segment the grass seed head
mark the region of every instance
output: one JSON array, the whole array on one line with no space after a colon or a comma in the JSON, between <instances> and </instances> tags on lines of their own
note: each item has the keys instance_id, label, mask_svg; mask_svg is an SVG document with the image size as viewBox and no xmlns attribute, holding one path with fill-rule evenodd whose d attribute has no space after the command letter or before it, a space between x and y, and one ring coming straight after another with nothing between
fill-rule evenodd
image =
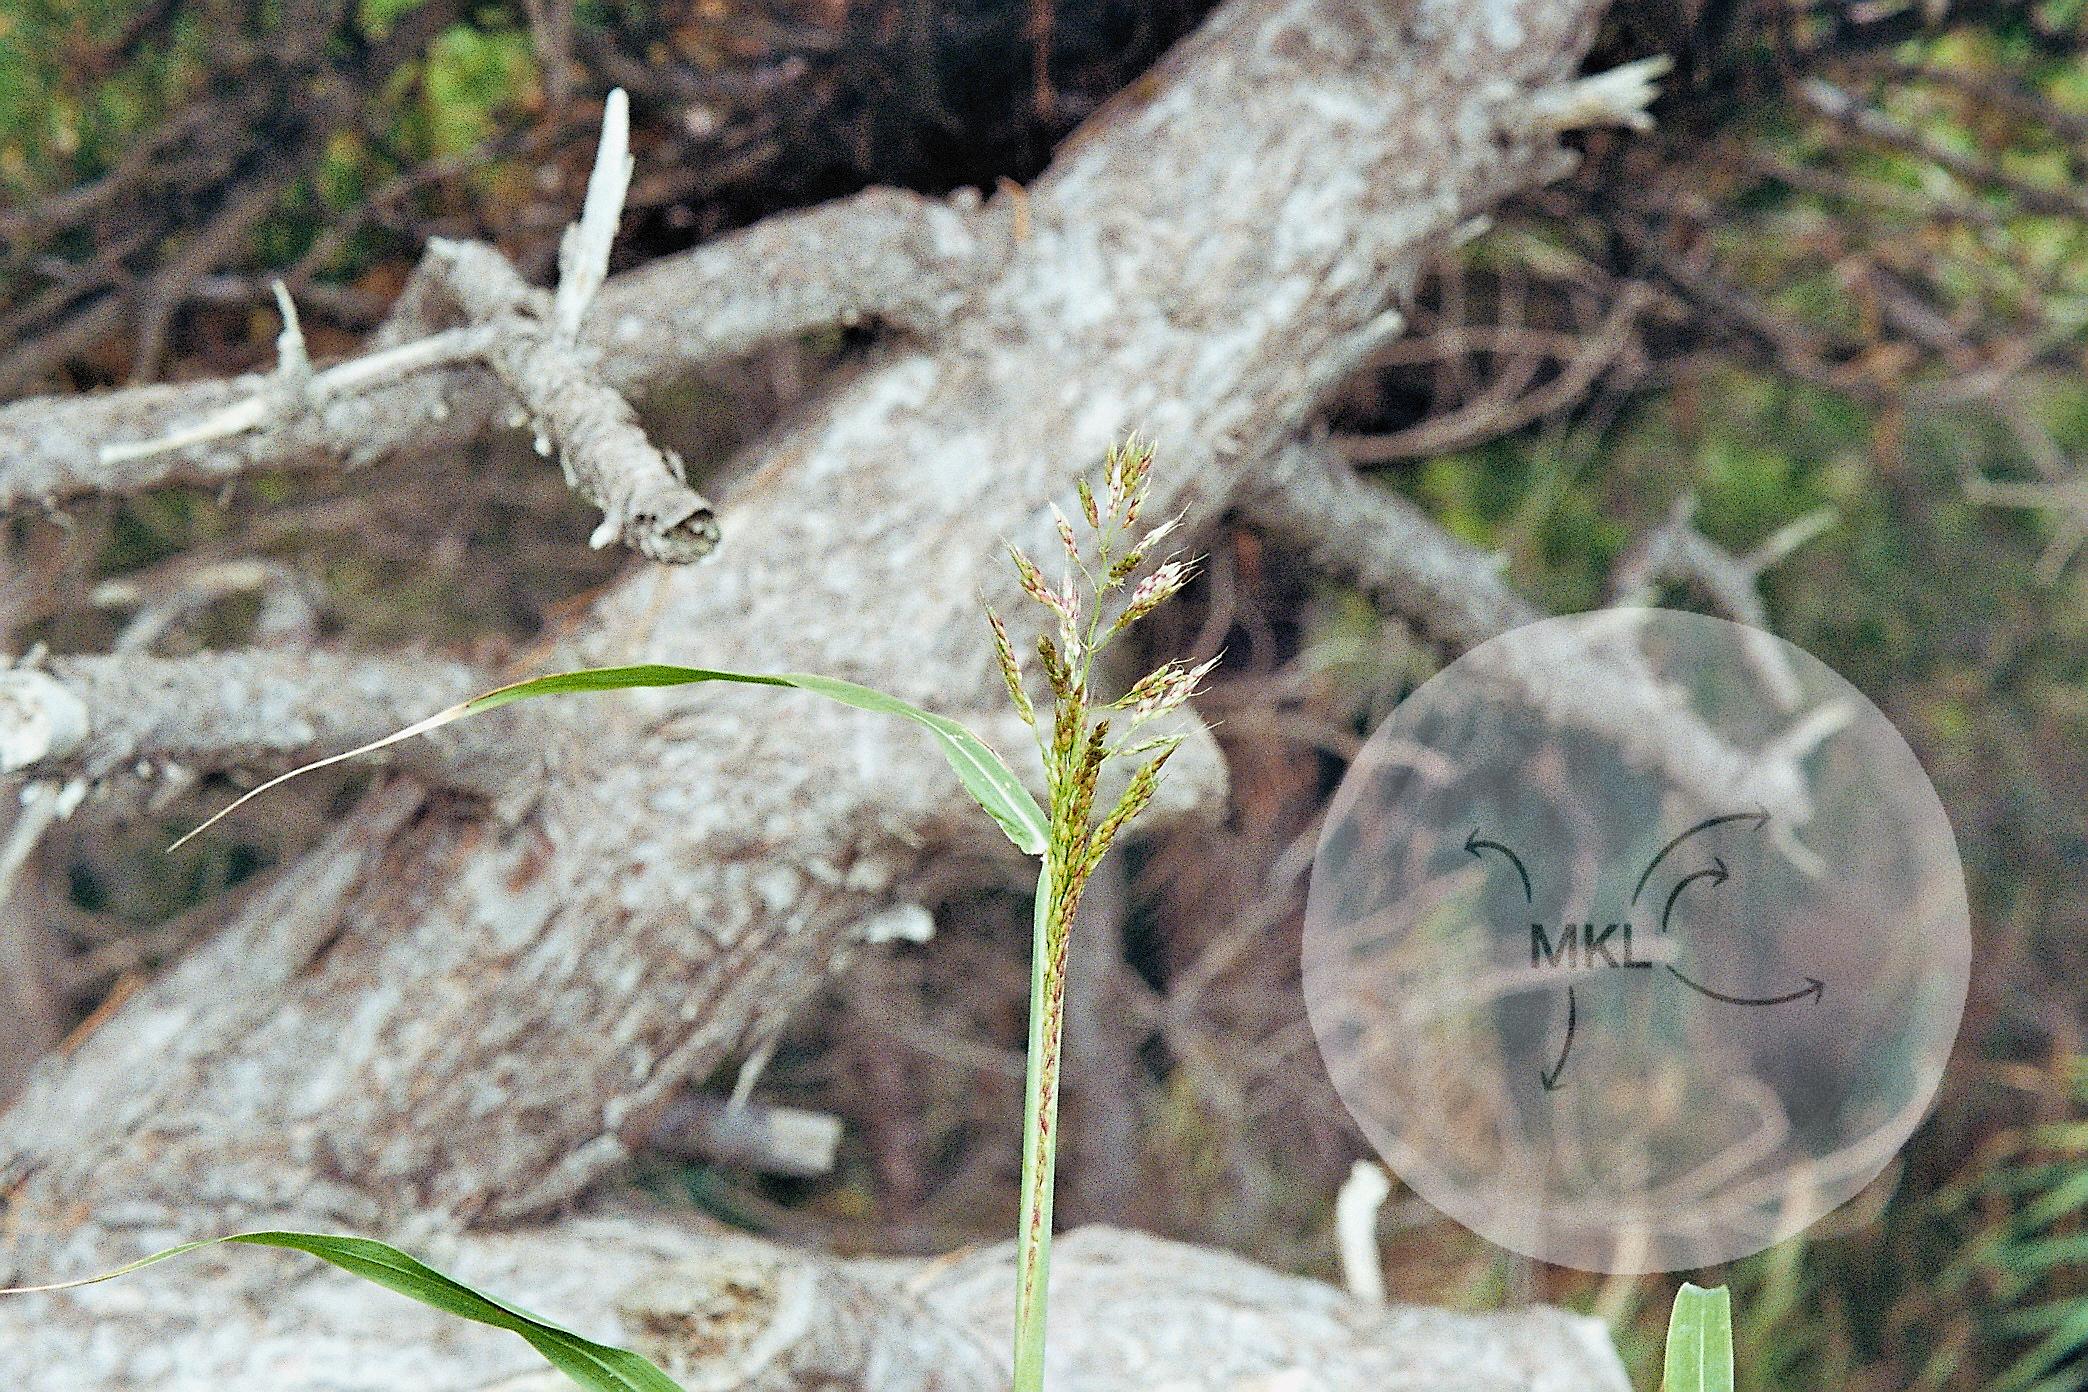
<instances>
[{"instance_id":1,"label":"grass seed head","mask_svg":"<svg viewBox=\"0 0 2088 1392\"><path fill-rule=\"evenodd\" d=\"M1110 712L1129 709L1131 729L1188 701L1213 664L1165 663L1113 703L1098 702L1089 687L1099 649L1181 590L1192 575L1191 563L1170 556L1134 585L1112 624L1104 600L1131 579L1181 521L1179 516L1152 528L1128 548L1150 488L1154 456L1151 446L1135 436L1106 453L1101 497L1085 478L1075 482L1081 514L1092 534L1092 564L1071 519L1054 503L1050 515L1068 567L1061 587L1052 588L1030 557L1011 545L1009 552L1023 591L1059 621L1037 637L1036 650L1053 697L1050 729L1038 724L1007 627L993 610L987 610L998 663L1018 713L1035 730L1044 767L1048 806L1037 907L1040 940L1033 970L1033 1029L1025 1098L1026 1119L1021 1230L1018 1240L1017 1382L1038 1386L1022 1369L1041 1369L1046 1268L1050 1243L1049 1206L1068 943L1084 889L1115 837L1152 801L1162 769L1182 738L1171 734L1136 745L1129 755L1153 755L1137 769L1109 812L1097 822L1094 808L1107 764L1127 751L1110 745Z\"/></svg>"},{"instance_id":2,"label":"grass seed head","mask_svg":"<svg viewBox=\"0 0 2088 1392\"><path fill-rule=\"evenodd\" d=\"M1007 549L1024 592L1041 604L1055 608L1056 596L1045 581L1040 569L1018 548L1011 546Z\"/></svg>"},{"instance_id":3,"label":"grass seed head","mask_svg":"<svg viewBox=\"0 0 2088 1392\"><path fill-rule=\"evenodd\" d=\"M1115 806L1097 827L1088 841L1084 870L1091 872L1119 833L1150 803L1156 790L1162 769L1180 743L1179 737L1173 737L1160 744L1158 753L1135 773Z\"/></svg>"},{"instance_id":4,"label":"grass seed head","mask_svg":"<svg viewBox=\"0 0 2088 1392\"><path fill-rule=\"evenodd\" d=\"M1180 707L1197 694L1202 681L1217 664L1216 657L1191 668L1180 662L1170 662L1142 679L1117 705L1131 709L1134 727Z\"/></svg>"},{"instance_id":5,"label":"grass seed head","mask_svg":"<svg viewBox=\"0 0 2088 1392\"><path fill-rule=\"evenodd\" d=\"M1114 637L1151 613L1182 589L1194 575L1193 565L1182 560L1169 560L1139 581L1126 601L1125 607L1110 629L1108 636Z\"/></svg>"},{"instance_id":6,"label":"grass seed head","mask_svg":"<svg viewBox=\"0 0 2088 1392\"><path fill-rule=\"evenodd\" d=\"M1037 729L1049 788L1052 826L1048 845L1062 872L1082 882L1116 833L1150 801L1161 770L1180 736L1162 736L1127 749L1111 745L1105 711L1128 710L1131 730L1190 702L1216 659L1194 666L1172 661L1149 673L1113 703L1096 700L1088 685L1098 649L1181 591L1194 574L1193 562L1171 555L1134 584L1133 577L1184 520L1179 514L1150 528L1122 555L1115 550L1131 537L1152 485L1154 453L1150 444L1134 436L1107 452L1099 491L1085 479L1076 482L1081 517L1093 532L1095 560L1090 566L1074 519L1054 503L1050 509L1053 527L1065 555L1068 570L1059 586L1047 584L1038 566L1019 549L1009 551L1023 590L1058 620L1037 642L1037 651L1053 700L1049 730L1039 727L1005 623L989 611L997 659L1019 715ZM1153 754L1134 776L1109 814L1096 824L1094 803L1104 767L1112 757ZM1113 623L1101 609L1104 596L1123 584L1131 587Z\"/></svg>"},{"instance_id":7,"label":"grass seed head","mask_svg":"<svg viewBox=\"0 0 2088 1392\"><path fill-rule=\"evenodd\" d=\"M1073 698L1073 683L1071 674L1064 660L1049 635L1040 635L1037 644L1039 659L1056 702L1063 704Z\"/></svg>"},{"instance_id":8,"label":"grass seed head","mask_svg":"<svg viewBox=\"0 0 2088 1392\"><path fill-rule=\"evenodd\" d=\"M1147 489L1153 458L1152 445L1134 435L1109 451L1105 459L1106 514L1111 521L1129 527L1135 523Z\"/></svg>"},{"instance_id":9,"label":"grass seed head","mask_svg":"<svg viewBox=\"0 0 2088 1392\"><path fill-rule=\"evenodd\" d=\"M997 659L1012 702L1024 723L1034 727L1035 721L1033 707L1024 687L1021 667L1004 622L995 611L988 607L986 613L993 634Z\"/></svg>"},{"instance_id":10,"label":"grass seed head","mask_svg":"<svg viewBox=\"0 0 2088 1392\"><path fill-rule=\"evenodd\" d=\"M1176 530L1183 520L1184 514L1179 513L1152 528L1134 547L1134 553L1143 555L1150 552L1159 543Z\"/></svg>"},{"instance_id":11,"label":"grass seed head","mask_svg":"<svg viewBox=\"0 0 2088 1392\"><path fill-rule=\"evenodd\" d=\"M1082 566L1081 550L1072 524L1056 503L1051 503L1050 508L1053 517L1056 531L1070 567L1079 570Z\"/></svg>"}]
</instances>

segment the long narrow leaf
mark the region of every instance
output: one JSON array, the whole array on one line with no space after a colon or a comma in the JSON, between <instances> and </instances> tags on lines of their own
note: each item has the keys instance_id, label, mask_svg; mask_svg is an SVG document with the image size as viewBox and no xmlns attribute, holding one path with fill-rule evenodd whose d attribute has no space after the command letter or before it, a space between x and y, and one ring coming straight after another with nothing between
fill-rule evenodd
<instances>
[{"instance_id":1,"label":"long narrow leaf","mask_svg":"<svg viewBox=\"0 0 2088 1392\"><path fill-rule=\"evenodd\" d=\"M102 1275L57 1284L0 1290L1 1296L73 1289L115 1279L163 1261L215 1245L238 1244L272 1247L303 1252L442 1312L520 1335L550 1364L588 1392L683 1392L679 1385L647 1360L629 1350L593 1341L473 1289L386 1244L365 1238L284 1231L258 1231L192 1242L162 1251Z\"/></svg>"},{"instance_id":2,"label":"long narrow leaf","mask_svg":"<svg viewBox=\"0 0 2088 1392\"><path fill-rule=\"evenodd\" d=\"M292 778L384 748L515 701L543 696L716 682L796 688L863 710L902 717L930 731L967 792L993 817L1017 848L1027 854L1043 853L1047 819L1031 795L997 755L965 726L871 688L838 679L810 674L755 674L661 664L645 664L571 671L518 682L479 695L362 746L299 767L259 785L180 838L177 848L246 802Z\"/></svg>"},{"instance_id":3,"label":"long narrow leaf","mask_svg":"<svg viewBox=\"0 0 2088 1392\"><path fill-rule=\"evenodd\" d=\"M1666 1351L1663 1385L1664 1392L1733 1392L1735 1375L1729 1290L1724 1287L1706 1289L1685 1283L1677 1294L1672 1311Z\"/></svg>"}]
</instances>

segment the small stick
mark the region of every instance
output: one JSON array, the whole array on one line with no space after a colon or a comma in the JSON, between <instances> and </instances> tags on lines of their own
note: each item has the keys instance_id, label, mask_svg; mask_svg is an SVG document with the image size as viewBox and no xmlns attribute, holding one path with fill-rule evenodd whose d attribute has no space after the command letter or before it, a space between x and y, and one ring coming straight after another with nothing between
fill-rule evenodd
<instances>
[{"instance_id":1,"label":"small stick","mask_svg":"<svg viewBox=\"0 0 2088 1392\"><path fill-rule=\"evenodd\" d=\"M1376 1236L1376 1218L1392 1187L1385 1169L1373 1162L1357 1160L1338 1192L1335 1209L1336 1232L1346 1289L1366 1305L1381 1306L1386 1303L1386 1293Z\"/></svg>"},{"instance_id":2,"label":"small stick","mask_svg":"<svg viewBox=\"0 0 2088 1392\"><path fill-rule=\"evenodd\" d=\"M615 88L606 99L596 161L592 171L580 219L567 229L560 246L560 277L551 317L553 341L566 348L577 344L582 320L607 276L610 253L632 177L635 162L628 149L628 100L623 88Z\"/></svg>"}]
</instances>

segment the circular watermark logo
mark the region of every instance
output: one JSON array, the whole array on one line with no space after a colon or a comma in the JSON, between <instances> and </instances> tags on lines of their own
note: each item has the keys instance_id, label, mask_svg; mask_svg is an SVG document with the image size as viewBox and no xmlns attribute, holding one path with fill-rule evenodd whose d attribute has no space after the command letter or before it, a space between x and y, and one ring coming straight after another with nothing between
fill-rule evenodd
<instances>
[{"instance_id":1,"label":"circular watermark logo","mask_svg":"<svg viewBox=\"0 0 2088 1392\"><path fill-rule=\"evenodd\" d=\"M1417 1194L1491 1241L1545 1262L1621 1274L1692 1269L1747 1256L1798 1232L1855 1194L1888 1164L1928 1109L1956 1034L1970 969L1969 910L1952 830L1936 793L1903 738L1864 696L1815 657L1760 630L1690 613L1622 608L1535 623L1474 648L1416 690L1369 740L1335 795L1314 866L1305 927L1304 978L1310 1020L1337 1090L1368 1139Z\"/></svg>"}]
</instances>

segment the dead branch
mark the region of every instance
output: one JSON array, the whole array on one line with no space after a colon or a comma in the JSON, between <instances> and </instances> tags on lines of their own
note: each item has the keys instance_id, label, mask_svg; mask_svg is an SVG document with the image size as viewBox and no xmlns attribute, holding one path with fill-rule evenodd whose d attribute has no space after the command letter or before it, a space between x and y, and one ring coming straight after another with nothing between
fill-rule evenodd
<instances>
[{"instance_id":1,"label":"dead branch","mask_svg":"<svg viewBox=\"0 0 2088 1392\"><path fill-rule=\"evenodd\" d=\"M1773 356L1780 370L1792 377L1856 395L1876 395L1875 386L1847 362L1838 345L1823 339L1808 325L1773 310L1745 288L1720 278L1714 270L1672 249L1655 230L1620 219L1615 230L1650 267L1656 270L1688 300L1744 338L1756 341Z\"/></svg>"},{"instance_id":2,"label":"dead branch","mask_svg":"<svg viewBox=\"0 0 2088 1392\"><path fill-rule=\"evenodd\" d=\"M510 264L489 246L436 240L432 245L399 322L425 314L433 285L465 311L467 328L413 338L317 375L312 371L292 298L277 290L284 321L277 372L266 389L197 423L144 442L103 446L103 463L118 464L272 427L323 409L329 400L399 377L476 358L490 364L520 405L516 423L534 427L539 453L557 453L566 481L606 514L591 541L598 548L618 540L656 561L685 564L708 554L718 540L710 503L688 486L679 460L647 440L630 405L598 380L599 354L579 344L580 329L604 279L631 172L627 101L619 89L607 99L596 164L581 217L565 235L558 292L548 304L530 290Z\"/></svg>"},{"instance_id":3,"label":"dead branch","mask_svg":"<svg viewBox=\"0 0 2088 1392\"><path fill-rule=\"evenodd\" d=\"M126 494L177 483L216 486L259 470L329 471L364 466L405 453L430 454L459 447L508 424L512 399L493 374L474 364L483 347L466 330L425 339L403 361L385 354L404 350L379 333L380 351L314 374L323 399L315 408L272 418L256 404L272 400L272 375L31 400L0 408L0 509L56 505L90 493ZM820 327L877 321L920 333L947 319L1006 250L1006 218L981 214L963 198L945 202L894 191L877 190L778 218L685 254L662 259L604 284L580 342L599 355L601 384L627 396L676 380L696 369ZM171 435L180 441L171 447L104 460L104 447ZM239 433L188 439L188 433L235 410L247 414Z\"/></svg>"},{"instance_id":4,"label":"dead branch","mask_svg":"<svg viewBox=\"0 0 2088 1392\"><path fill-rule=\"evenodd\" d=\"M1935 165L1971 185L1998 189L2008 194L2027 211L2078 219L2088 217L2088 196L2073 190L2036 183L2021 177L1994 161L1967 154L1916 131L1823 78L1810 78L1799 84L1798 95L1807 105L1854 136L1914 156Z\"/></svg>"},{"instance_id":5,"label":"dead branch","mask_svg":"<svg viewBox=\"0 0 2088 1392\"><path fill-rule=\"evenodd\" d=\"M1188 1392L1190 1388L1264 1392L1302 1384L1337 1392L1409 1388L1445 1392L1596 1392L1623 1387L1622 1374L1596 1322L1544 1309L1481 1317L1371 1306L1319 1282L1279 1275L1248 1262L1124 1230L1087 1226L1062 1238L1054 1255L1054 1314L1062 1334L1052 1349L1048 1375L1068 1392ZM938 1387L954 1392L997 1392L1007 1384L1000 1360L1012 1321L1003 1311L1013 1256L1002 1246L926 1263L831 1263L743 1239L714 1239L699 1257L678 1261L621 1293L616 1306L634 1338L663 1357L695 1392L744 1387L780 1392L820 1385L820 1377L866 1392Z\"/></svg>"},{"instance_id":6,"label":"dead branch","mask_svg":"<svg viewBox=\"0 0 2088 1392\"><path fill-rule=\"evenodd\" d=\"M1768 615L1759 590L1761 573L1834 524L1836 513L1824 508L1788 524L1743 557L1730 554L1705 537L1694 525L1695 497L1686 493L1676 501L1668 520L1642 537L1618 562L1612 577L1612 605L1625 606L1653 604L1661 581L1696 585L1727 616L1749 627L1757 637L1746 648L1750 664L1777 704L1786 712L1796 711L1803 694L1780 646L1768 635Z\"/></svg>"},{"instance_id":7,"label":"dead branch","mask_svg":"<svg viewBox=\"0 0 2088 1392\"><path fill-rule=\"evenodd\" d=\"M1453 537L1418 507L1393 492L1367 484L1325 443L1293 444L1243 490L1237 502L1244 519L1299 547L1315 569L1354 585L1434 639L1460 652L1545 615L1513 590L1502 577L1502 559Z\"/></svg>"},{"instance_id":8,"label":"dead branch","mask_svg":"<svg viewBox=\"0 0 2088 1392\"><path fill-rule=\"evenodd\" d=\"M460 664L432 659L355 657L321 651L268 649L164 659L129 653L51 658L41 667L0 671L0 773L49 780L103 780L126 774L178 779L221 771L268 772L358 746L495 683L486 674ZM455 739L397 746L399 759L449 785L488 794L510 809L528 800L544 773L545 726L530 712L520 727L498 730L458 726Z\"/></svg>"},{"instance_id":9,"label":"dead branch","mask_svg":"<svg viewBox=\"0 0 2088 1392\"><path fill-rule=\"evenodd\" d=\"M748 1167L760 1172L795 1177L819 1176L832 1170L843 1124L835 1116L796 1108L771 1106L739 1099L692 1092L680 1097L641 1130L628 1131L624 1140L634 1148L681 1158Z\"/></svg>"},{"instance_id":10,"label":"dead branch","mask_svg":"<svg viewBox=\"0 0 2088 1392\"><path fill-rule=\"evenodd\" d=\"M1616 297L1607 315L1592 333L1548 348L1562 348L1556 374L1541 386L1524 394L1527 377L1505 374L1485 394L1454 409L1388 435L1341 435L1333 437L1334 448L1356 465L1380 465L1459 450L1510 433L1580 402L1597 382L1637 350L1637 320L1655 297L1648 286L1628 282ZM1531 374L1539 357L1532 355Z\"/></svg>"},{"instance_id":11,"label":"dead branch","mask_svg":"<svg viewBox=\"0 0 2088 1392\"><path fill-rule=\"evenodd\" d=\"M1985 228L1999 228L2005 221L2000 211L1975 199L1912 191L1874 179L1857 178L1833 170L1800 164L1764 142L1744 147L1736 157L1750 172L1782 183L1794 189L1843 204L1875 208L1901 217L1939 223L1964 223Z\"/></svg>"},{"instance_id":12,"label":"dead branch","mask_svg":"<svg viewBox=\"0 0 2088 1392\"><path fill-rule=\"evenodd\" d=\"M1949 67L1899 59L1885 59L1877 66L1903 80L1936 85L1950 89L1971 104L1996 110L2048 131L2077 146L2088 144L2088 115L2053 102L2020 76L2005 70L1962 71Z\"/></svg>"},{"instance_id":13,"label":"dead branch","mask_svg":"<svg viewBox=\"0 0 2088 1392\"><path fill-rule=\"evenodd\" d=\"M0 266L50 282L0 326L0 392L32 385L130 322L136 329L132 375L148 380L162 355L174 312L196 282L237 257L254 225L280 205L284 190L316 163L329 138L353 123L364 108L358 97L419 55L458 11L449 0L417 6L399 16L382 38L367 42L351 20L355 8L335 0L286 6L276 15L270 42L214 45L194 99L140 140L103 176L57 196L0 213ZM80 264L44 249L63 238L91 244L91 259Z\"/></svg>"},{"instance_id":14,"label":"dead branch","mask_svg":"<svg viewBox=\"0 0 2088 1392\"><path fill-rule=\"evenodd\" d=\"M304 577L282 563L255 557L199 558L191 552L137 574L128 574L96 584L88 599L99 610L130 610L130 615L111 647L118 652L150 652L165 635L191 616L233 595L257 594L261 603L252 627L252 643L262 647L308 647L319 637L320 601Z\"/></svg>"},{"instance_id":15,"label":"dead branch","mask_svg":"<svg viewBox=\"0 0 2088 1392\"><path fill-rule=\"evenodd\" d=\"M65 1020L56 935L23 899L17 886L24 864L49 826L66 807L64 789L47 783L22 789L19 802L0 837L0 1011L10 1023L0 1042L0 1107L10 1101L25 1080L32 1065L62 1036Z\"/></svg>"},{"instance_id":16,"label":"dead branch","mask_svg":"<svg viewBox=\"0 0 2088 1392\"><path fill-rule=\"evenodd\" d=\"M2088 476L2075 473L2061 477L2041 480L1996 480L1977 475L1965 481L1967 499L1984 505L2049 512L2053 517L2052 534L2038 563L2038 576L2046 583L2054 583L2088 539Z\"/></svg>"},{"instance_id":17,"label":"dead branch","mask_svg":"<svg viewBox=\"0 0 2088 1392\"><path fill-rule=\"evenodd\" d=\"M444 290L460 304L475 328L486 330L485 354L535 430L538 453L556 454L569 486L603 511L603 519L590 541L597 548L619 540L652 560L681 564L709 554L719 537L709 502L688 486L680 459L650 442L629 403L599 380L597 356L568 337L564 297L551 306L530 291L506 260L489 246L438 241L430 245L427 261ZM578 334L578 311L572 311L570 333Z\"/></svg>"},{"instance_id":18,"label":"dead branch","mask_svg":"<svg viewBox=\"0 0 2088 1392\"><path fill-rule=\"evenodd\" d=\"M1454 650L1469 650L1500 634L1545 617L1507 584L1498 558L1452 537L1414 505L1359 478L1324 442L1295 445L1241 493L1242 515L1300 548L1316 568L1349 581ZM1501 676L1559 721L1602 737L1643 767L1657 768L1715 804L1770 807L1783 823L1800 827L1811 818L1807 781L1794 756L1771 749L1747 750L1731 747L1663 693L1648 672L1634 672L1608 649L1599 657L1563 646L1532 667L1506 656Z\"/></svg>"}]
</instances>

